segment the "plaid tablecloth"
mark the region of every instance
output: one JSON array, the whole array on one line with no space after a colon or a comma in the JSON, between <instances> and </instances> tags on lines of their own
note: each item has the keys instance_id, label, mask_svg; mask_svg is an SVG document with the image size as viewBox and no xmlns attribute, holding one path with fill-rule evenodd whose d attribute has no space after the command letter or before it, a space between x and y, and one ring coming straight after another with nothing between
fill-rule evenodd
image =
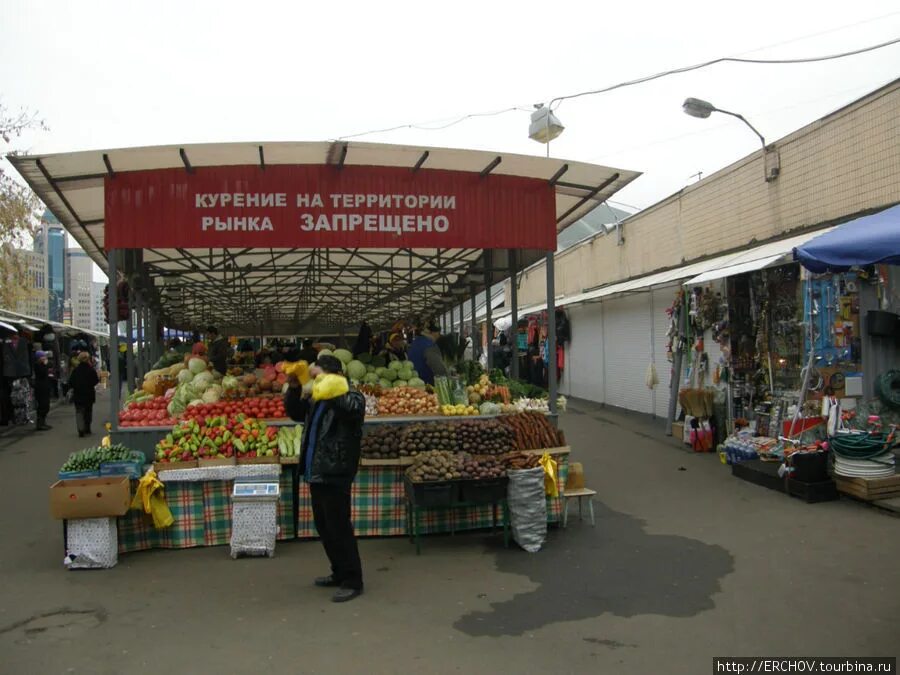
<instances>
[{"instance_id":1,"label":"plaid tablecloth","mask_svg":"<svg viewBox=\"0 0 900 675\"><path fill-rule=\"evenodd\" d=\"M233 480L170 482L165 486L165 497L175 521L169 528L156 531L149 516L135 510L118 519L119 553L159 548L173 549L230 544L231 533L231 496ZM360 470L352 489L353 522L357 537L407 536L406 504L402 467L363 466ZM423 534L489 528L493 525L493 509L488 506L430 510L422 513L422 530ZM279 540L294 539L291 494L291 473L286 471L280 476L281 496L278 505ZM302 538L316 538L316 534L308 488L302 481L298 487L299 520L297 537ZM548 521L559 522L561 514L561 499L548 499ZM559 464L560 480L565 483L568 458L562 457Z\"/></svg>"}]
</instances>

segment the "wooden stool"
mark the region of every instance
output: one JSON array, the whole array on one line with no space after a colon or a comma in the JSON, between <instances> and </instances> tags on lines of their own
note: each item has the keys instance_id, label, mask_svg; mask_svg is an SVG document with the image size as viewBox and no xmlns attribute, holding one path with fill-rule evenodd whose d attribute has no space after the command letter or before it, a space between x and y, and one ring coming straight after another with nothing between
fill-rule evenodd
<instances>
[{"instance_id":1,"label":"wooden stool","mask_svg":"<svg viewBox=\"0 0 900 675\"><path fill-rule=\"evenodd\" d=\"M583 515L582 508L582 498L588 497L589 511L592 526L595 526L595 522L593 506L593 496L596 495L596 491L586 488L578 488L580 489L565 490L562 495L564 501L563 522L562 522L564 529L567 525L567 520L569 504L570 499L574 498L578 498L579 514L580 521Z\"/></svg>"}]
</instances>

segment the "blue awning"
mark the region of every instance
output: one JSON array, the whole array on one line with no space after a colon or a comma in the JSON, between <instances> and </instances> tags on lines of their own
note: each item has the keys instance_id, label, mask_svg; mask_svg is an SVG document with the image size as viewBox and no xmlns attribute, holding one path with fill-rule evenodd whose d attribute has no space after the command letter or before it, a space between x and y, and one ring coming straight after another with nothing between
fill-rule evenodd
<instances>
[{"instance_id":1,"label":"blue awning","mask_svg":"<svg viewBox=\"0 0 900 675\"><path fill-rule=\"evenodd\" d=\"M795 259L812 272L818 273L847 271L850 267L877 264L900 264L900 205L896 205L880 212L844 223L831 231L815 238L804 244L793 249Z\"/></svg>"}]
</instances>

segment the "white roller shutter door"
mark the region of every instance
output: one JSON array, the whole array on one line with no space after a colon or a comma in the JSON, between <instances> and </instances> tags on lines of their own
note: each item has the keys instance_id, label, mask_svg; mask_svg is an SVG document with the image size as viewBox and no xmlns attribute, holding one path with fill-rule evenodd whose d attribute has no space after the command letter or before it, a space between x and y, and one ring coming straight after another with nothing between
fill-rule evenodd
<instances>
[{"instance_id":1,"label":"white roller shutter door","mask_svg":"<svg viewBox=\"0 0 900 675\"><path fill-rule=\"evenodd\" d=\"M603 314L600 303L596 303L566 308L571 327L572 337L566 351L566 360L561 389L565 395L603 403Z\"/></svg>"},{"instance_id":2,"label":"white roller shutter door","mask_svg":"<svg viewBox=\"0 0 900 675\"><path fill-rule=\"evenodd\" d=\"M605 404L646 413L653 413L652 391L645 384L646 371L650 360L652 319L650 309L650 293L640 293L603 302L603 343L605 363Z\"/></svg>"}]
</instances>

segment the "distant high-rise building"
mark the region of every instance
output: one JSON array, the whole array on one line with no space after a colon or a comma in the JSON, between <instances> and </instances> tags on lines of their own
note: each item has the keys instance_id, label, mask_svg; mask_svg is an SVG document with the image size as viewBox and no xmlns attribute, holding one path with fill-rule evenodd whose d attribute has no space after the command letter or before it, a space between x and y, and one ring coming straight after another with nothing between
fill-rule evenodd
<instances>
[{"instance_id":1,"label":"distant high-rise building","mask_svg":"<svg viewBox=\"0 0 900 675\"><path fill-rule=\"evenodd\" d=\"M66 248L65 271L66 302L71 311L71 324L83 328L90 328L93 318L92 289L92 262L85 252L79 248Z\"/></svg>"},{"instance_id":2,"label":"distant high-rise building","mask_svg":"<svg viewBox=\"0 0 900 675\"><path fill-rule=\"evenodd\" d=\"M47 320L49 300L46 285L46 258L42 253L26 250L20 250L19 253L25 257L26 268L27 272L25 293L18 302L15 311L31 317Z\"/></svg>"},{"instance_id":3,"label":"distant high-rise building","mask_svg":"<svg viewBox=\"0 0 900 675\"><path fill-rule=\"evenodd\" d=\"M109 327L105 319L104 298L104 290L107 284L103 282L92 282L91 291L92 316L91 329L98 332L105 333L109 333Z\"/></svg>"},{"instance_id":4,"label":"distant high-rise building","mask_svg":"<svg viewBox=\"0 0 900 675\"><path fill-rule=\"evenodd\" d=\"M64 305L66 297L66 233L62 226L50 210L46 209L42 216L39 228L35 234L33 244L33 250L45 259L45 283L48 305L47 318L53 321L62 322L64 313Z\"/></svg>"}]
</instances>

